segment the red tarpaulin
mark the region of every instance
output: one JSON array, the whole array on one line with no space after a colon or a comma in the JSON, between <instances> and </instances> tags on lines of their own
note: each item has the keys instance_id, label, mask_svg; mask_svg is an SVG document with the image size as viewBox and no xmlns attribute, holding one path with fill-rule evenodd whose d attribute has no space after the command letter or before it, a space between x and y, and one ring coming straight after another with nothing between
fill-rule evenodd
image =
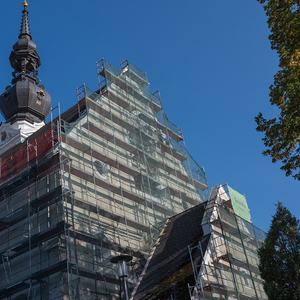
<instances>
[{"instance_id":1,"label":"red tarpaulin","mask_svg":"<svg viewBox=\"0 0 300 300\"><path fill-rule=\"evenodd\" d=\"M53 130L49 130L31 142L25 145L21 148L10 155L2 159L1 164L1 179L7 176L11 173L18 170L28 164L26 162L31 162L51 148L53 145Z\"/></svg>"}]
</instances>

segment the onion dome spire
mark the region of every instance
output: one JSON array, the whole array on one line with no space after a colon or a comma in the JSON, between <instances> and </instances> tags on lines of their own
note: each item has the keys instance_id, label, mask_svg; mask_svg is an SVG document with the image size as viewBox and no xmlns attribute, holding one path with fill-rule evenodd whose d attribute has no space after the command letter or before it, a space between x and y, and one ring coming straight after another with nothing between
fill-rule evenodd
<instances>
[{"instance_id":1,"label":"onion dome spire","mask_svg":"<svg viewBox=\"0 0 300 300\"><path fill-rule=\"evenodd\" d=\"M43 85L40 85L40 81L37 76L38 72L37 68L39 68L41 64L40 56L38 54L36 45L33 41L30 33L27 8L28 4L26 0L24 0L23 7L21 29L18 41L13 46L13 50L10 55L9 60L14 71L12 72L13 78L11 82L12 86L8 86L0 96L0 110L6 121L12 123L19 120L25 120L32 123L44 121L49 114L51 109L51 98Z\"/></svg>"},{"instance_id":2,"label":"onion dome spire","mask_svg":"<svg viewBox=\"0 0 300 300\"><path fill-rule=\"evenodd\" d=\"M30 33L29 23L28 16L28 10L27 12L28 3L24 0L24 3L21 5L24 7L22 20L21 25L21 29L19 37L19 39L26 38L31 40L32 39Z\"/></svg>"}]
</instances>

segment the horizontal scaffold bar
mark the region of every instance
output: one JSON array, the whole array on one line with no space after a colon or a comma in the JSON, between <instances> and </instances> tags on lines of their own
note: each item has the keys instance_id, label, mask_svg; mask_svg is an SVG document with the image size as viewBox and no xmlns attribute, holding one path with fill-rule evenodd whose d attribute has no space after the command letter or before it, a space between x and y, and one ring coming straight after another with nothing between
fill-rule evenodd
<instances>
[{"instance_id":1,"label":"horizontal scaffold bar","mask_svg":"<svg viewBox=\"0 0 300 300\"><path fill-rule=\"evenodd\" d=\"M140 204L146 204L150 207L153 206L153 209L164 214L168 215L172 215L173 213L169 210L157 204L155 204L149 201L143 197L139 195L134 193L134 192L123 189L121 194L121 190L119 186L116 186L98 178L95 178L95 182L97 186L101 187L118 195L133 201ZM84 172L73 167L72 167L70 171L71 174L87 181L91 183L95 183L94 182L93 176Z\"/></svg>"},{"instance_id":2,"label":"horizontal scaffold bar","mask_svg":"<svg viewBox=\"0 0 300 300\"><path fill-rule=\"evenodd\" d=\"M30 215L33 215L36 211L37 208L42 209L48 206L61 200L62 196L62 190L61 185L53 190L46 194L34 200L30 203ZM5 230L7 227L12 226L20 222L28 217L28 206L27 199L24 200L26 200L26 204L25 204L21 207L5 217L5 218L0 221L0 224L6 224L6 226L0 226L0 231Z\"/></svg>"},{"instance_id":3,"label":"horizontal scaffold bar","mask_svg":"<svg viewBox=\"0 0 300 300\"><path fill-rule=\"evenodd\" d=\"M55 225L39 233L32 236L29 243L29 239L27 239L20 243L18 243L7 249L1 253L0 254L1 255L8 251L14 253L10 255L9 254L9 259L13 259L29 251L29 245L31 250L35 248L40 244L57 236L64 232L64 228L68 228L72 225L65 223L65 221L61 221ZM0 261L0 266L2 263L2 261Z\"/></svg>"},{"instance_id":4,"label":"horizontal scaffold bar","mask_svg":"<svg viewBox=\"0 0 300 300\"><path fill-rule=\"evenodd\" d=\"M106 69L105 72L101 72L100 74L107 80L116 85L127 93L133 95L133 97L134 97L140 101L144 101L149 103L149 105L151 105L153 110L157 112L161 110L162 109L161 106L154 102L150 99L146 97L138 92L133 88L124 82L121 78L116 76L110 72Z\"/></svg>"},{"instance_id":5,"label":"horizontal scaffold bar","mask_svg":"<svg viewBox=\"0 0 300 300\"><path fill-rule=\"evenodd\" d=\"M140 175L140 171L137 170L130 166L124 164L123 165L121 161L117 161L109 157L108 157L92 148L92 153L93 157L102 161L111 166L118 166L120 170L129 175L136 177ZM66 137L65 139L65 143L75 148L76 149L86 153L89 148L90 150L90 147L83 144L70 137ZM192 204L198 204L198 202L184 194L183 191L180 196L180 191L177 193L175 192L171 195L181 198L181 195L183 200ZM195 180L194 179L195 185L195 186L203 190L207 188L207 186ZM186 176L181 173L179 173L182 175L178 175L185 179L185 182L189 182L189 177ZM175 170L169 167L168 168L168 172L174 174L172 175L176 176ZM136 148L132 147L132 149L133 153L137 151ZM190 181L194 180L190 178ZM179 174L178 170L177 175Z\"/></svg>"},{"instance_id":6,"label":"horizontal scaffold bar","mask_svg":"<svg viewBox=\"0 0 300 300\"><path fill-rule=\"evenodd\" d=\"M110 141L114 140L117 146L118 146L128 151L132 152L136 151L136 148L132 146L125 142L124 142L110 134L92 124L84 124L83 127L87 129L90 129L90 131L99 136L104 138L109 141ZM206 185L195 179L185 175L178 170L175 173L175 169L171 168L170 166L166 166L168 172L175 176L177 175L178 178L188 183L194 184L196 188L200 188L198 189L203 190L207 189L207 185Z\"/></svg>"}]
</instances>

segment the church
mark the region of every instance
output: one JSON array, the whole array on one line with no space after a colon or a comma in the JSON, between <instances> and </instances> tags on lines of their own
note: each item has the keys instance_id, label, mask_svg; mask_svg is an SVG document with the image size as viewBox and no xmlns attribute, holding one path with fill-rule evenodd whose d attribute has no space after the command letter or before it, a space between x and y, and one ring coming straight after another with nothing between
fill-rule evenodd
<instances>
[{"instance_id":1,"label":"church","mask_svg":"<svg viewBox=\"0 0 300 300\"><path fill-rule=\"evenodd\" d=\"M204 169L197 164L186 149L181 129L169 121L163 109L159 91L151 93L146 74L126 60L119 71L103 59L96 64L100 87L95 92L84 85L78 89L74 105L64 112L60 112L59 105L53 108L50 95L40 83L38 71L41 61L29 27L27 0L23 4L21 31L9 57L13 73L13 79L0 96L0 109L5 121L0 124L1 139L0 148L0 299L21 300L29 299L58 300L74 299L78 300L133 299L266 299L259 274L256 250L264 239L264 233L252 225L247 205L245 216L238 214L243 209L234 202L229 190L221 185L214 188L210 194ZM128 256L126 279L120 277L114 259Z\"/></svg>"}]
</instances>

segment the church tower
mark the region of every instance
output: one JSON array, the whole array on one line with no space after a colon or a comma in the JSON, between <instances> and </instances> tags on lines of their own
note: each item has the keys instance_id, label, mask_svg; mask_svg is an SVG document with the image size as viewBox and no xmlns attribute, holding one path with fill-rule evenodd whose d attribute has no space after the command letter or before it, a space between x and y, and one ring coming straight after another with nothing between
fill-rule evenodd
<instances>
[{"instance_id":1,"label":"church tower","mask_svg":"<svg viewBox=\"0 0 300 300\"><path fill-rule=\"evenodd\" d=\"M32 40L28 20L28 4L25 0L23 4L22 23L19 39L14 46L9 59L13 70L13 78L10 84L0 96L0 110L6 121L0 127L0 299L11 300L119 300L124 298L117 265L112 263L114 258L124 256L133 258L128 265L127 287L130 294L137 283L151 250L168 218L204 202L208 199L209 191L204 168L199 166L187 151L181 129L169 121L163 109L159 92L151 93L147 75L127 60L122 63L120 69L115 68L103 59L96 64L99 87L94 92L85 85L77 89L77 100L71 108L61 114L58 106L58 115L45 125L45 120L51 110L51 98L38 79L38 69L41 64L36 45Z\"/></svg>"},{"instance_id":2,"label":"church tower","mask_svg":"<svg viewBox=\"0 0 300 300\"><path fill-rule=\"evenodd\" d=\"M6 87L4 92L0 96L0 110L6 122L1 124L0 129L1 136L0 145L0 155L13 146L23 141L30 135L40 128L45 124L45 118L49 115L51 108L51 99L50 94L46 91L44 86L40 84L38 77L38 69L42 63L38 54L36 45L32 40L29 25L27 5L29 4L24 0L23 7L21 27L18 41L13 45L13 49L9 57L10 63L13 70L12 74L13 78L10 85Z\"/></svg>"}]
</instances>

